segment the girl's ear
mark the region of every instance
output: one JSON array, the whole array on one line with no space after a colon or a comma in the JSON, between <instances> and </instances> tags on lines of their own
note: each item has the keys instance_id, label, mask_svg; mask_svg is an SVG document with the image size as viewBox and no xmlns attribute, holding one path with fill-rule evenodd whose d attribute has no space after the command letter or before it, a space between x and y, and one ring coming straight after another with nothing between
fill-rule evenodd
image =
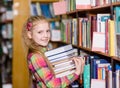
<instances>
[{"instance_id":1,"label":"girl's ear","mask_svg":"<svg viewBox=\"0 0 120 88\"><path fill-rule=\"evenodd\" d=\"M29 30L27 33L28 38L32 39L30 38L32 38L32 34Z\"/></svg>"}]
</instances>

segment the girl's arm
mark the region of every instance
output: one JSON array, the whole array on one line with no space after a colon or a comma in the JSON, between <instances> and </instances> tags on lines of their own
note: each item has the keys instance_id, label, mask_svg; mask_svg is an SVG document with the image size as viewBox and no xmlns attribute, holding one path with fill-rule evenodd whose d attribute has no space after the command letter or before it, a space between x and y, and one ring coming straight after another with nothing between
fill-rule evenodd
<instances>
[{"instance_id":1,"label":"girl's arm","mask_svg":"<svg viewBox=\"0 0 120 88\"><path fill-rule=\"evenodd\" d=\"M78 78L78 75L74 73L67 76L66 76L59 78L55 78L55 77L48 67L48 66L43 57L41 56L39 55L41 54L33 54L29 59L29 69L30 67L37 80L41 80L42 79L44 83L45 83L47 87L54 88L61 88L62 87L63 88L67 86Z\"/></svg>"}]
</instances>

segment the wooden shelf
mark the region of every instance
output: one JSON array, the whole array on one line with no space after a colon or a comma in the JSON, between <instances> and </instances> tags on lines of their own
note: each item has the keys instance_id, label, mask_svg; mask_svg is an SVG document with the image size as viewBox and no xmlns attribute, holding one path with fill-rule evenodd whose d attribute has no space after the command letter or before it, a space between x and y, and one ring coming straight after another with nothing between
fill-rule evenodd
<instances>
[{"instance_id":1,"label":"wooden shelf","mask_svg":"<svg viewBox=\"0 0 120 88\"><path fill-rule=\"evenodd\" d=\"M108 11L108 13L112 5L113 6L119 6L120 4L120 2L116 2L118 3L108 4L101 6L96 6L89 9L84 9L78 10L80 9L72 11L66 13L67 15L76 13L81 12L79 13L83 13L86 12L84 13L89 12L93 12L91 11L98 13L99 12L104 12ZM64 15L63 13L62 15ZM102 11L100 11L100 10L101 10Z\"/></svg>"},{"instance_id":2,"label":"wooden shelf","mask_svg":"<svg viewBox=\"0 0 120 88\"><path fill-rule=\"evenodd\" d=\"M12 20L7 20L0 22L0 24L12 23L14 21Z\"/></svg>"},{"instance_id":3,"label":"wooden shelf","mask_svg":"<svg viewBox=\"0 0 120 88\"><path fill-rule=\"evenodd\" d=\"M99 51L93 51L89 48L81 47L82 46L73 45L73 47L75 47L87 52L93 53L99 55L107 57L114 59L112 60L120 61L120 58L119 58L115 56L110 56L106 54ZM71 44L69 43L68 43L60 41L50 41L54 43L56 43L54 42L61 44L59 43L66 44Z\"/></svg>"},{"instance_id":4,"label":"wooden shelf","mask_svg":"<svg viewBox=\"0 0 120 88\"><path fill-rule=\"evenodd\" d=\"M56 2L60 0L58 0L31 0L31 2L41 2L45 3Z\"/></svg>"},{"instance_id":5,"label":"wooden shelf","mask_svg":"<svg viewBox=\"0 0 120 88\"><path fill-rule=\"evenodd\" d=\"M46 20L51 21L59 21L60 19L60 17L55 17L57 18L49 18Z\"/></svg>"}]
</instances>

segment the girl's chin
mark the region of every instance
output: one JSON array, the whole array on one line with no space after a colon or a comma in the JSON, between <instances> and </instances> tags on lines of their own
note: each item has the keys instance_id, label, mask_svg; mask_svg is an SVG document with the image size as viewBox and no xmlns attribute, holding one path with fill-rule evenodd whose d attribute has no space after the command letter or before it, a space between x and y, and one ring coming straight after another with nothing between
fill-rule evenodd
<instances>
[{"instance_id":1,"label":"girl's chin","mask_svg":"<svg viewBox=\"0 0 120 88\"><path fill-rule=\"evenodd\" d=\"M40 45L46 47L48 44L49 43L45 43Z\"/></svg>"}]
</instances>

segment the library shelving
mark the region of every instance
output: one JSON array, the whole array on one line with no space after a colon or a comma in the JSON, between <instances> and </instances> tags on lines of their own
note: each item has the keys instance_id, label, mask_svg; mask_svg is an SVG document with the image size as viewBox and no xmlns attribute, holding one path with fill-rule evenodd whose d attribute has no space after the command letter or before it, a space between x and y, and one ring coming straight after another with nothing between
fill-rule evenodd
<instances>
[{"instance_id":1,"label":"library shelving","mask_svg":"<svg viewBox=\"0 0 120 88\"><path fill-rule=\"evenodd\" d=\"M96 18L98 21L97 14L108 14L109 12L109 17L110 17L109 19L113 21L118 20L120 19L115 17L119 16L118 15L120 16L118 12L119 11L117 8L118 11L115 10L115 8L120 6L120 2L118 1L119 2L114 2L110 1L109 3L101 5L95 6L90 7L92 8L82 9L77 9L70 11L65 11L67 12L61 15L60 13L61 21L61 23L63 19L64 21L62 22L66 25L68 23L64 23L66 19L67 18L61 17L64 15L68 15L67 20L72 17L72 19L76 18L78 23L77 27L79 28L75 28L78 30L79 33L80 33L79 31L80 31L79 26L80 28L81 23L80 25L79 20L81 17L82 19L85 18L84 22L85 21L92 21L91 20L89 17L92 15L96 16L95 20ZM74 47L77 48L82 51L86 53L91 56L95 56L96 55L102 58L109 60L110 63L112 67L112 69L111 69L113 73L116 71L116 65L120 63L120 59L119 55L116 55L116 53L119 53L119 51L120 50L116 51L113 49L117 49L115 48L119 46L117 45L118 43L113 46L112 47L114 48L110 49L108 49L109 53L103 52L99 50L92 50L92 45L93 41L91 39L90 43L91 42L89 48L88 46L83 44L84 43L83 40L84 41L86 41L85 43L87 42L88 44L88 41L84 38L84 40L83 39L82 44L83 45L79 45L79 44L80 43L74 44L72 41L75 41L71 39L69 42L69 38L68 38L70 34L64 34L65 31L63 32L61 33L63 33L65 37L65 38L61 39L63 40L55 43L58 43L61 47L61 45L72 44L73 44ZM119 35L119 33L116 33L119 29L117 31L116 27L117 29L116 25L117 23L116 21L113 28L115 33L112 35L110 36L116 36L116 34ZM114 83L115 79L114 81L114 76L113 74L112 83L112 87L109 88L113 88L117 85ZM112 41L114 42L110 43L109 43L108 47L110 48L111 46L110 44L115 44L113 43L117 41L117 39L113 39ZM80 36L81 38L80 34L77 34L75 34L79 37L77 37L78 43L79 41ZM98 37L98 41L97 39L96 43L100 41ZM76 30L71 28L73 31L72 32L76 32L74 31ZM61 31L63 31L63 26L62 28L61 26ZM95 24L90 23L92 24L89 25L95 25ZM110 54L110 52L114 53L114 54ZM109 42L112 40L110 39L108 41ZM72 26L74 27L74 22ZM68 20L72 22L74 21ZM103 45L99 45L100 47ZM85 26L83 27L86 28L84 27L88 28ZM66 29L68 28L64 29L65 30L68 30ZM81 31L86 30L84 29ZM107 40L106 38L105 41L107 41ZM113 52L111 51L115 51L116 52ZM105 46L104 50L106 48ZM97 26L98 24L96 23ZM92 26L88 26L90 27ZM110 26L109 28L111 28ZM71 30L70 32L71 34ZM81 36L83 37L85 36ZM119 88L118 86L117 88ZM87 20L86 19L87 17ZM73 35L72 36L73 38ZM93 36L92 37L93 39ZM118 49L120 48L117 48Z\"/></svg>"},{"instance_id":2,"label":"library shelving","mask_svg":"<svg viewBox=\"0 0 120 88\"><path fill-rule=\"evenodd\" d=\"M13 25L14 23L13 28L13 33L14 31L13 37L14 35L13 40L13 60L12 64L13 62L12 67L12 80L13 88L30 88L30 86L29 71L25 69L27 69L26 54L27 52L22 42L21 35L22 28L24 23L29 16L31 16L30 11L30 7L31 3L40 2L45 3L59 1L57 0L14 0L13 3L13 11L15 12L14 14ZM50 19L48 20L52 20L54 19Z\"/></svg>"},{"instance_id":3,"label":"library shelving","mask_svg":"<svg viewBox=\"0 0 120 88\"><path fill-rule=\"evenodd\" d=\"M33 3L39 2L44 3L49 3L54 2L61 1L63 0L30 0L32 1L28 0L24 1L20 0L14 0L14 4L16 4L16 2L19 6L14 7L14 10L18 11L18 13L14 18L14 37L13 42L14 46L13 59L13 87L16 88L29 88L29 83L28 70L27 72L25 68L27 68L27 67L25 59L26 53L24 53L25 51L21 41L21 32L22 26L26 18L31 15L30 12L31 11L30 6ZM110 19L113 20L115 18L114 13L115 15L114 8L114 7L119 6L120 6L120 2L110 2L107 4L98 6L94 6L88 9L81 9L74 10L64 13L66 14L58 15L61 18L57 19L58 21L59 19L61 23L64 18L64 15L65 15L65 19L73 18L77 18L86 17L88 18L89 14L94 15L96 15L98 13L110 13ZM98 51L94 51L90 48L92 47L87 47L79 46L78 44L74 45L73 43L73 46L79 50L81 50L88 54L93 56L96 55L102 58L106 58L110 63L112 66L112 71L115 72L115 65L120 63L120 58L116 56L112 56L108 54ZM72 44L71 42L62 41L56 42L55 41L53 42L57 48L57 44L59 46L69 44L71 43ZM49 20L52 21L56 20L56 19L53 18ZM24 6L25 4L26 8L24 8ZM112 83L114 84L113 81ZM78 36L79 38L79 35Z\"/></svg>"},{"instance_id":4,"label":"library shelving","mask_svg":"<svg viewBox=\"0 0 120 88\"><path fill-rule=\"evenodd\" d=\"M12 0L1 0L0 3L0 45L1 51L0 49L1 56L0 54L1 60L0 62L1 68L0 67L1 73L1 80L0 78L1 82L1 87L4 83L5 84L9 83L12 84L12 57L13 59L12 54L12 50L13 46L12 48L13 31L12 27L13 23L13 19L12 8L12 2L13 4Z\"/></svg>"}]
</instances>

